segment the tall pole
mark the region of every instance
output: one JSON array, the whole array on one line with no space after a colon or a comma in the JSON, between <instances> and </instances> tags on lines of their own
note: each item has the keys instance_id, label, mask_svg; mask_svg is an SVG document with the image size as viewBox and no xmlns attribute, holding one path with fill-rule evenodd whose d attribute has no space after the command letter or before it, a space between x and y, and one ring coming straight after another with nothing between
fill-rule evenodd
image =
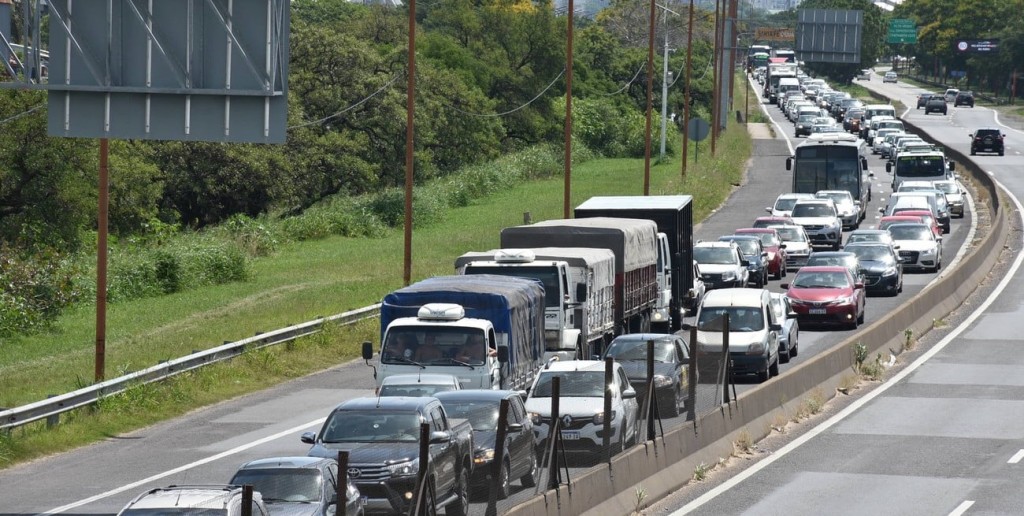
<instances>
[{"instance_id":1,"label":"tall pole","mask_svg":"<svg viewBox=\"0 0 1024 516\"><path fill-rule=\"evenodd\" d=\"M730 47L728 66L725 72L728 99L729 99L728 105L731 111L734 105L734 93L735 67L737 54L738 38L738 0L727 0L729 7L728 21L730 19L730 28L728 42L729 49Z\"/></svg>"},{"instance_id":2,"label":"tall pole","mask_svg":"<svg viewBox=\"0 0 1024 516\"><path fill-rule=\"evenodd\" d=\"M647 98L646 115L645 138L645 160L643 193L645 196L650 194L650 167L652 120L653 80L654 39L655 15L655 0L650 0L649 13L649 38L647 66Z\"/></svg>"},{"instance_id":3,"label":"tall pole","mask_svg":"<svg viewBox=\"0 0 1024 516\"><path fill-rule=\"evenodd\" d=\"M660 152L660 160L664 161L666 150L667 120L668 75L668 55L669 51L668 42L668 31L665 25L668 12L664 14L663 24L664 40L663 63L661 111L661 129Z\"/></svg>"},{"instance_id":4,"label":"tall pole","mask_svg":"<svg viewBox=\"0 0 1024 516\"><path fill-rule=\"evenodd\" d=\"M570 219L571 189L571 145L572 123L572 91L573 69L573 41L574 19L574 0L568 0L567 32L566 79L566 108L564 130L564 182L563 205L563 219Z\"/></svg>"},{"instance_id":5,"label":"tall pole","mask_svg":"<svg viewBox=\"0 0 1024 516\"><path fill-rule=\"evenodd\" d=\"M713 86L711 134L711 151L713 156L716 151L716 143L717 139L719 122L720 66L721 60L719 56L721 46L720 39L721 34L720 27L720 8L722 0L716 0L715 23L715 30L713 50Z\"/></svg>"},{"instance_id":6,"label":"tall pole","mask_svg":"<svg viewBox=\"0 0 1024 516\"><path fill-rule=\"evenodd\" d=\"M687 38L686 76L685 80L684 105L684 116L683 135L682 158L681 177L685 179L687 168L688 145L689 137L688 133L691 107L691 91L690 87L692 74L692 43L694 12L694 1L690 0L689 5L688 31Z\"/></svg>"},{"instance_id":7,"label":"tall pole","mask_svg":"<svg viewBox=\"0 0 1024 516\"><path fill-rule=\"evenodd\" d=\"M405 167L404 244L404 266L403 277L404 285L410 285L411 279L413 208L414 126L415 92L415 31L416 27L415 16L415 0L409 0L408 7L408 27L407 102L406 152Z\"/></svg>"},{"instance_id":8,"label":"tall pole","mask_svg":"<svg viewBox=\"0 0 1024 516\"><path fill-rule=\"evenodd\" d=\"M99 148L99 192L98 215L97 256L96 324L95 361L95 382L102 382L105 377L106 306L107 296L107 255L109 190L108 171L108 142L107 138L101 138Z\"/></svg>"}]
</instances>

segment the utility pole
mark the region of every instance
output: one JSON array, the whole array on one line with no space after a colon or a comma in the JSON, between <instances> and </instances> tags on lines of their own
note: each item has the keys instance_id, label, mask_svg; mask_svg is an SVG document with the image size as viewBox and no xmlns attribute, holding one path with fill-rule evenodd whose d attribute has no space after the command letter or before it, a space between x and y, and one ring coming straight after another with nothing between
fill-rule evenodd
<instances>
[{"instance_id":1,"label":"utility pole","mask_svg":"<svg viewBox=\"0 0 1024 516\"><path fill-rule=\"evenodd\" d=\"M669 76L668 65L669 46L668 45L667 14L671 13L677 16L682 16L680 14L661 4L655 4L666 12L663 19L664 42L663 63L663 81L662 94L661 117L660 159L664 161L666 152L667 122L667 113L668 79Z\"/></svg>"},{"instance_id":2,"label":"utility pole","mask_svg":"<svg viewBox=\"0 0 1024 516\"><path fill-rule=\"evenodd\" d=\"M688 148L689 137L688 133L691 108L691 93L690 86L692 75L692 44L694 9L694 1L690 0L689 4L688 23L686 69L685 77L684 110L683 141L682 154L681 177L685 178L687 168Z\"/></svg>"},{"instance_id":3,"label":"utility pole","mask_svg":"<svg viewBox=\"0 0 1024 516\"><path fill-rule=\"evenodd\" d=\"M645 162L643 188L643 195L650 195L650 172L651 138L653 83L654 30L655 22L655 8L656 4L654 0L650 0L649 15L649 37L647 65L647 92L645 135Z\"/></svg>"}]
</instances>

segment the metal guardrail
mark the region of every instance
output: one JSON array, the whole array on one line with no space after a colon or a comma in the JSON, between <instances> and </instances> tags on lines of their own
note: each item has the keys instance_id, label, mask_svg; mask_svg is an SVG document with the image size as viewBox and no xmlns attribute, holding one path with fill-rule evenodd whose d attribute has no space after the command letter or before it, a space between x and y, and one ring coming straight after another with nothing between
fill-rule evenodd
<instances>
[{"instance_id":1,"label":"metal guardrail","mask_svg":"<svg viewBox=\"0 0 1024 516\"><path fill-rule=\"evenodd\" d=\"M132 387L166 379L191 370L239 356L246 351L283 343L318 332L325 323L350 324L380 315L380 303L370 306L268 332L161 363L155 366L113 379L98 383L75 391L11 409L0 411L0 430L7 430L44 419L57 417L61 414L94 403L102 397L120 393Z\"/></svg>"}]
</instances>

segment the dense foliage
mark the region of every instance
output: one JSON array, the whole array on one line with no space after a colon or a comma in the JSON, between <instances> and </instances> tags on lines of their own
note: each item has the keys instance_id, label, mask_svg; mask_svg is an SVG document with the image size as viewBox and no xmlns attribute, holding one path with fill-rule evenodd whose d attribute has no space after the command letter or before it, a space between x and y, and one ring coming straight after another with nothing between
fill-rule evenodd
<instances>
[{"instance_id":1,"label":"dense foliage","mask_svg":"<svg viewBox=\"0 0 1024 516\"><path fill-rule=\"evenodd\" d=\"M292 17L288 139L284 146L174 142L112 141L110 148L111 301L117 301L247 278L249 258L273 252L281 242L334 235L371 236L401 223L405 162L407 14L401 9L360 5L340 0L294 0ZM565 103L565 16L556 16L550 4L521 0L442 0L418 8L416 89L415 224L438 220L446 209L514 182L560 173ZM0 271L7 309L0 313L0 334L33 327L76 299L89 299L94 290L94 253L98 165L96 141L47 137L44 93L1 90L0 101L0 238L8 265ZM646 8L620 1L592 20L580 20L576 31L574 70L574 160L595 156L643 156L646 100ZM695 26L693 95L702 111L710 101L710 17L702 11ZM38 290L19 270L57 270L46 282L69 286L67 292L39 305L30 301L61 289ZM685 48L686 18L671 16L658 26L674 48ZM668 99L671 112L682 112L682 81L675 81ZM682 75L685 52L669 56L675 79ZM656 94L660 92L661 59L655 65ZM673 131L668 152L678 147ZM15 318L8 311L34 315Z\"/></svg>"}]
</instances>

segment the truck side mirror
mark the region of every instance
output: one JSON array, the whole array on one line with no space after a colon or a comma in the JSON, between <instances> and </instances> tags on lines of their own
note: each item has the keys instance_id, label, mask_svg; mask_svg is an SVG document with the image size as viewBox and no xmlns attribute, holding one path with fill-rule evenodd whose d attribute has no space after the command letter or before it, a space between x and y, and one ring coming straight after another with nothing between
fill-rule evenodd
<instances>
[{"instance_id":1,"label":"truck side mirror","mask_svg":"<svg viewBox=\"0 0 1024 516\"><path fill-rule=\"evenodd\" d=\"M868 170L868 163L866 157L861 156L861 161L862 169L864 170Z\"/></svg>"},{"instance_id":2,"label":"truck side mirror","mask_svg":"<svg viewBox=\"0 0 1024 516\"><path fill-rule=\"evenodd\" d=\"M956 162L952 161L949 162L949 167L950 171L955 171L956 169Z\"/></svg>"},{"instance_id":3,"label":"truck side mirror","mask_svg":"<svg viewBox=\"0 0 1024 516\"><path fill-rule=\"evenodd\" d=\"M587 291L587 287L586 283L578 283L576 289L576 302L582 302L587 299L588 292Z\"/></svg>"},{"instance_id":4,"label":"truck side mirror","mask_svg":"<svg viewBox=\"0 0 1024 516\"><path fill-rule=\"evenodd\" d=\"M362 355L363 359L368 361L373 358L373 353L372 342L368 341L364 341L362 344Z\"/></svg>"},{"instance_id":5,"label":"truck side mirror","mask_svg":"<svg viewBox=\"0 0 1024 516\"><path fill-rule=\"evenodd\" d=\"M887 161L886 164L886 171L890 173L892 172L892 163Z\"/></svg>"},{"instance_id":6,"label":"truck side mirror","mask_svg":"<svg viewBox=\"0 0 1024 516\"><path fill-rule=\"evenodd\" d=\"M499 346L497 349L497 355L499 363L507 363L509 360L509 350L507 346Z\"/></svg>"},{"instance_id":7,"label":"truck side mirror","mask_svg":"<svg viewBox=\"0 0 1024 516\"><path fill-rule=\"evenodd\" d=\"M789 171L792 169L792 165L793 159L792 157L788 157L786 160L786 170Z\"/></svg>"}]
</instances>

